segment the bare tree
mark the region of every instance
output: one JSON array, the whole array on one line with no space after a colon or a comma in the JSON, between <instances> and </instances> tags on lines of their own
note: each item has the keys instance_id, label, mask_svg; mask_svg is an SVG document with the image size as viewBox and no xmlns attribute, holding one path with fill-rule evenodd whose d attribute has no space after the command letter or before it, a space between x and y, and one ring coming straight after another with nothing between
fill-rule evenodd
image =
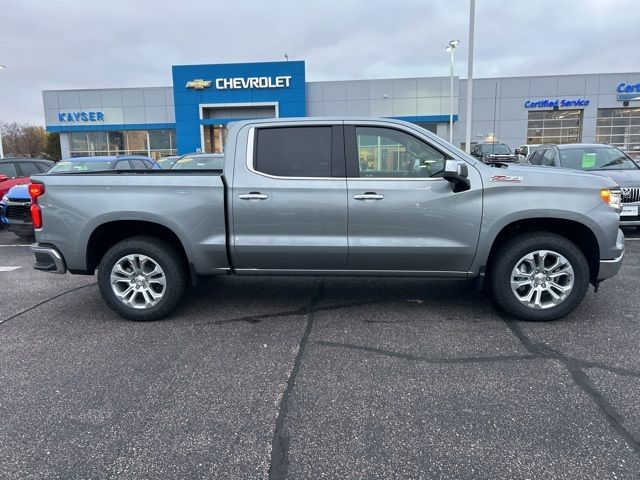
<instances>
[{"instance_id":1,"label":"bare tree","mask_svg":"<svg viewBox=\"0 0 640 480\"><path fill-rule=\"evenodd\" d=\"M27 157L32 158L46 156L47 138L47 133L43 127L32 125L12 122L10 123L0 123L0 129L2 133L2 141L4 149L4 155L7 157Z\"/></svg>"}]
</instances>

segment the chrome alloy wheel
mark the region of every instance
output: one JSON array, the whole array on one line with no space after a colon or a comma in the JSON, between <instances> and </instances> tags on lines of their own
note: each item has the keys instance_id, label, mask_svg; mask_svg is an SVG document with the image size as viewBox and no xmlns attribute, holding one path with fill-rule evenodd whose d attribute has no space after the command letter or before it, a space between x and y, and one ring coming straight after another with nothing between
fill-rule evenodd
<instances>
[{"instance_id":1,"label":"chrome alloy wheel","mask_svg":"<svg viewBox=\"0 0 640 480\"><path fill-rule=\"evenodd\" d=\"M164 296L166 289L166 276L160 265L148 256L137 254L129 254L119 259L111 269L110 280L112 290L116 297L126 306L137 309L145 309L155 306Z\"/></svg>"},{"instance_id":2,"label":"chrome alloy wheel","mask_svg":"<svg viewBox=\"0 0 640 480\"><path fill-rule=\"evenodd\" d=\"M568 260L563 256L556 252L548 250L536 250L522 257L516 264L511 273L511 290L519 302L532 309L547 309L558 305L566 299L573 288L575 276L573 268Z\"/></svg>"}]
</instances>

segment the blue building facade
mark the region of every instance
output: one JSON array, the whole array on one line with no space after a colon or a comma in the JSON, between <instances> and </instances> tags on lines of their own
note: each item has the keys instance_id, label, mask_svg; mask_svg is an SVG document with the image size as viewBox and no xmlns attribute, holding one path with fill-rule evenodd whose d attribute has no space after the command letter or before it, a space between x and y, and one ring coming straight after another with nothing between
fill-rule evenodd
<instances>
[{"instance_id":1,"label":"blue building facade","mask_svg":"<svg viewBox=\"0 0 640 480\"><path fill-rule=\"evenodd\" d=\"M215 146L217 131L223 132L227 123L248 118L291 117L305 117L305 65L303 61L233 64L172 66L173 75L176 137L180 152L197 151L212 141Z\"/></svg>"}]
</instances>

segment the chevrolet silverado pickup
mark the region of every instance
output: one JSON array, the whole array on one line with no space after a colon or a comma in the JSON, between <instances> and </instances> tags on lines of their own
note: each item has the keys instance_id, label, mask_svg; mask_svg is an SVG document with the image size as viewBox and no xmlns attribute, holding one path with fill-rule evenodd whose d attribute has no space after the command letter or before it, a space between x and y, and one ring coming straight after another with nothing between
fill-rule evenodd
<instances>
[{"instance_id":1,"label":"chevrolet silverado pickup","mask_svg":"<svg viewBox=\"0 0 640 480\"><path fill-rule=\"evenodd\" d=\"M624 237L619 229L621 193L617 183L605 177L558 169L551 174L539 168L502 164L487 166L417 125L390 119L305 118L248 120L229 125L222 169L119 170L35 175L29 187L37 243L32 245L36 269L53 272L92 275L97 271L99 289L107 305L122 316L136 320L154 320L168 315L179 303L187 287L203 275L298 275L431 277L475 280L478 287L489 293L499 308L518 318L543 321L558 318L573 310L583 299L590 283L595 286L619 272L624 252Z\"/></svg>"}]
</instances>

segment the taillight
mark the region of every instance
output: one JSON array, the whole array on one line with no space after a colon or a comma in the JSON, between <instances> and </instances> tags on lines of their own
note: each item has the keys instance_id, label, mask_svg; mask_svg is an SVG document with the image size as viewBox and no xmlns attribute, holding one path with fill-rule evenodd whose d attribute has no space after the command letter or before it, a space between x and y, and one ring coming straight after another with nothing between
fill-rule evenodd
<instances>
[{"instance_id":1,"label":"taillight","mask_svg":"<svg viewBox=\"0 0 640 480\"><path fill-rule=\"evenodd\" d=\"M36 229L42 228L42 219L41 210L37 202L38 197L44 194L45 190L44 184L38 183L31 183L28 188L29 194L31 198L31 204L30 211L33 224Z\"/></svg>"}]
</instances>

